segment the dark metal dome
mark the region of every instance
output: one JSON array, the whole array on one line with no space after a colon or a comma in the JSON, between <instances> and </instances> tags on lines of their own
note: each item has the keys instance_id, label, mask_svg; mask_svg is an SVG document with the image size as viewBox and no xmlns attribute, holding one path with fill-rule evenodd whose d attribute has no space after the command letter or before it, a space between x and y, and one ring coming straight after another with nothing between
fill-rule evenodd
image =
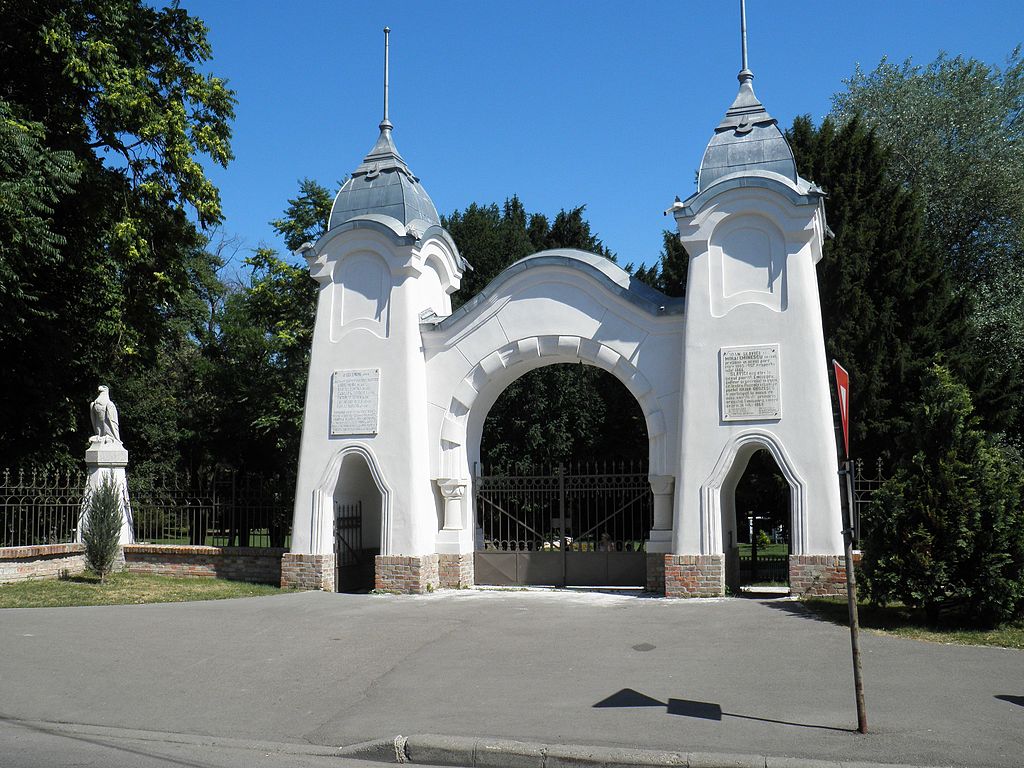
<instances>
[{"instance_id":1,"label":"dark metal dome","mask_svg":"<svg viewBox=\"0 0 1024 768\"><path fill-rule=\"evenodd\" d=\"M431 225L439 225L440 221L435 206L415 175L410 170L396 149L391 135L392 127L387 119L380 124L381 132L377 142L338 193L335 199L328 225L328 231L354 218L369 214L385 215L394 218L406 226L418 221L420 231Z\"/></svg>"}]
</instances>

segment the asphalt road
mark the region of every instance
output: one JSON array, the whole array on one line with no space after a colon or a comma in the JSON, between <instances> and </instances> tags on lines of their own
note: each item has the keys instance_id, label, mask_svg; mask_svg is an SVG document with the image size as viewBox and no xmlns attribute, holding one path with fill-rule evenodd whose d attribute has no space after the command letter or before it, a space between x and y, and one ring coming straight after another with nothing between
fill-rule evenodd
<instances>
[{"instance_id":1,"label":"asphalt road","mask_svg":"<svg viewBox=\"0 0 1024 768\"><path fill-rule=\"evenodd\" d=\"M21 739L22 751L0 750L0 765L41 765L64 749L110 749L46 730L108 728L96 737L168 750L173 764L221 766L264 743L288 765L320 765L316 747L334 747L400 734L489 736L547 743L740 753L931 765L1020 766L1024 757L1024 652L1010 650L936 645L866 634L862 640L870 734L856 734L848 632L814 619L793 602L740 599L674 601L613 595L506 591L460 591L413 597L307 593L200 603L0 611L0 740ZM139 732L164 734L148 742Z\"/></svg>"}]
</instances>

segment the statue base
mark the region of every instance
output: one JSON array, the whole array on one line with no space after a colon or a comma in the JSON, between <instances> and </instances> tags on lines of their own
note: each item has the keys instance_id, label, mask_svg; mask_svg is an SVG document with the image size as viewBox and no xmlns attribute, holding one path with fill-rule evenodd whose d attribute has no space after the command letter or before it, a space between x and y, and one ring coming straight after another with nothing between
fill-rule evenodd
<instances>
[{"instance_id":1,"label":"statue base","mask_svg":"<svg viewBox=\"0 0 1024 768\"><path fill-rule=\"evenodd\" d=\"M90 494L101 486L106 478L110 478L121 493L122 523L119 541L121 545L134 543L134 529L125 469L128 462L128 452L121 443L111 440L91 440L85 456L88 473L86 496L86 502ZM79 525L76 540L81 542L81 535L85 520L84 513ZM86 509L85 503L82 510Z\"/></svg>"}]
</instances>

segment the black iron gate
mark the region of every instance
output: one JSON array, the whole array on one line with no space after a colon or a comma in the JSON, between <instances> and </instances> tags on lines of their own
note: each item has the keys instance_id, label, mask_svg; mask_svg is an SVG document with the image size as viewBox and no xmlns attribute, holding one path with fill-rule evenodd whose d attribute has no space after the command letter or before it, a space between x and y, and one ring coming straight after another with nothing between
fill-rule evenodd
<instances>
[{"instance_id":1,"label":"black iron gate","mask_svg":"<svg viewBox=\"0 0 1024 768\"><path fill-rule=\"evenodd\" d=\"M362 539L363 518L362 513L362 501L349 504L335 504L335 530L336 588L337 592L356 592L373 588L374 570L374 557L363 548Z\"/></svg>"},{"instance_id":2,"label":"black iron gate","mask_svg":"<svg viewBox=\"0 0 1024 768\"><path fill-rule=\"evenodd\" d=\"M646 577L645 543L653 522L653 499L647 472L637 465L587 465L513 475L487 475L474 478L478 546L475 555L475 580L479 585L644 586Z\"/></svg>"}]
</instances>

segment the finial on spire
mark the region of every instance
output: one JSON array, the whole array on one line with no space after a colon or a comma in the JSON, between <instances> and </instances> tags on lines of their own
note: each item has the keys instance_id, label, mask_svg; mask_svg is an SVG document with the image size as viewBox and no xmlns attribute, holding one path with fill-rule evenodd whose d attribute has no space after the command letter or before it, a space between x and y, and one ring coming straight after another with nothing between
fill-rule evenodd
<instances>
[{"instance_id":1,"label":"finial on spire","mask_svg":"<svg viewBox=\"0 0 1024 768\"><path fill-rule=\"evenodd\" d=\"M393 127L389 119L388 113L389 67L389 37L390 29L386 25L383 29L384 35L384 101L383 118L379 127L381 130L390 129Z\"/></svg>"},{"instance_id":2,"label":"finial on spire","mask_svg":"<svg viewBox=\"0 0 1024 768\"><path fill-rule=\"evenodd\" d=\"M747 42L745 0L740 0L741 41L741 70L738 76L739 82L750 81L753 79L753 74L748 67Z\"/></svg>"}]
</instances>

